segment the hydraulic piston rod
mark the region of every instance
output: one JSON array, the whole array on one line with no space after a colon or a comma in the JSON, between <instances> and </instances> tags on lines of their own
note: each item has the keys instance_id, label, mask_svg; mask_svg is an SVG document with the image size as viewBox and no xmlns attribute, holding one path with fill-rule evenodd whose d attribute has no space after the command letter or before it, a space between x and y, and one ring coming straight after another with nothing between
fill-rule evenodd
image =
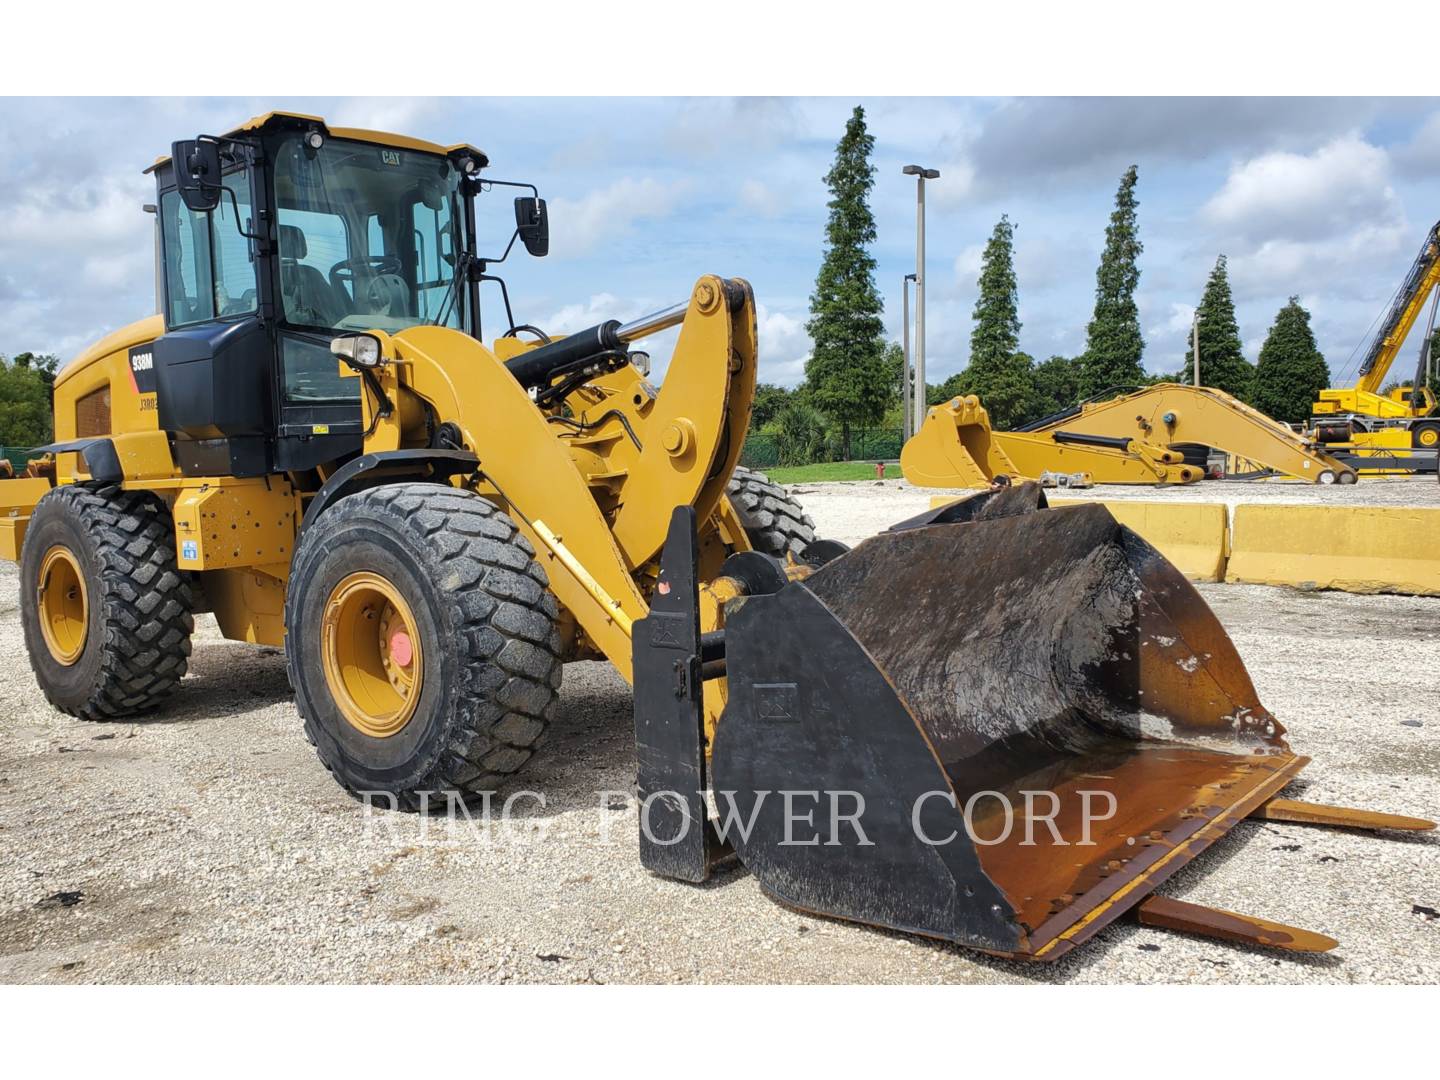
<instances>
[{"instance_id":1,"label":"hydraulic piston rod","mask_svg":"<svg viewBox=\"0 0 1440 1080\"><path fill-rule=\"evenodd\" d=\"M513 358L505 365L525 388L543 387L559 374L583 367L588 363L607 354L621 354L629 343L678 325L684 320L690 304L685 300L623 325L619 320L609 320Z\"/></svg>"}]
</instances>

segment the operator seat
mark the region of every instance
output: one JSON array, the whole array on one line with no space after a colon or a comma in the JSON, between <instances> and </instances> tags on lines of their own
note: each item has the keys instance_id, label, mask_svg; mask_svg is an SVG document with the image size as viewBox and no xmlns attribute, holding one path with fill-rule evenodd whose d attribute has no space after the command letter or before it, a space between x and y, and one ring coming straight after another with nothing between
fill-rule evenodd
<instances>
[{"instance_id":1,"label":"operator seat","mask_svg":"<svg viewBox=\"0 0 1440 1080\"><path fill-rule=\"evenodd\" d=\"M315 326L334 327L346 316L345 308L337 299L324 274L316 268L298 261L306 257L308 250L305 234L298 226L280 225L279 232L281 286L286 314L289 320Z\"/></svg>"}]
</instances>

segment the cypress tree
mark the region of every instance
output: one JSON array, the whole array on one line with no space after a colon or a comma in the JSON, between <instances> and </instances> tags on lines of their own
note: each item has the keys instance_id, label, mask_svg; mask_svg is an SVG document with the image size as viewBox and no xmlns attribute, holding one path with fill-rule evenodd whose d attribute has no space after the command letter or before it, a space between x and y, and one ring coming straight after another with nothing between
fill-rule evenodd
<instances>
[{"instance_id":1,"label":"cypress tree","mask_svg":"<svg viewBox=\"0 0 1440 1080\"><path fill-rule=\"evenodd\" d=\"M1299 304L1298 297L1292 296L1278 314L1261 349L1255 371L1252 404L1273 418L1289 424L1307 421L1320 391L1330 385L1330 375L1327 363L1317 346L1311 324L1311 314ZM1207 360L1202 340L1201 376L1206 379Z\"/></svg>"},{"instance_id":2,"label":"cypress tree","mask_svg":"<svg viewBox=\"0 0 1440 1080\"><path fill-rule=\"evenodd\" d=\"M1078 403L1081 399L1081 366L1078 360L1056 355L1037 365L1034 370L1035 398L1033 414L1026 417L1026 421L1035 420L1062 410Z\"/></svg>"},{"instance_id":3,"label":"cypress tree","mask_svg":"<svg viewBox=\"0 0 1440 1080\"><path fill-rule=\"evenodd\" d=\"M806 327L815 347L804 368L814 404L841 428L844 457L850 458L851 427L873 425L883 417L887 395L881 298L874 278L875 260L867 248L876 238L876 227L868 202L876 171L870 161L875 141L866 128L863 108L857 105L848 121L825 181L831 194L826 232L826 247L810 304L811 317Z\"/></svg>"},{"instance_id":4,"label":"cypress tree","mask_svg":"<svg viewBox=\"0 0 1440 1080\"><path fill-rule=\"evenodd\" d=\"M1024 419L1033 406L1034 390L1031 358L1018 351L1020 323L1018 315L1018 288L1013 262L1014 225L1003 214L986 246L978 281L979 293L973 312L974 326L971 337L969 364L956 381L962 393L977 394L986 408L994 428L1005 430Z\"/></svg>"},{"instance_id":5,"label":"cypress tree","mask_svg":"<svg viewBox=\"0 0 1440 1080\"><path fill-rule=\"evenodd\" d=\"M1223 390L1249 404L1254 390L1254 368L1244 357L1228 276L1226 255L1218 257L1207 282L1198 311L1202 318L1199 329L1201 385ZM1188 384L1193 382L1194 363L1193 348L1187 348L1182 381Z\"/></svg>"},{"instance_id":6,"label":"cypress tree","mask_svg":"<svg viewBox=\"0 0 1440 1080\"><path fill-rule=\"evenodd\" d=\"M1092 319L1088 325L1086 349L1081 358L1083 396L1089 396L1114 387L1140 384L1144 378L1142 358L1144 344L1135 299L1140 273L1137 262L1143 246L1138 236L1136 186L1138 168L1132 164L1123 175L1115 197L1115 206L1106 230L1106 241L1096 276L1095 304Z\"/></svg>"}]
</instances>

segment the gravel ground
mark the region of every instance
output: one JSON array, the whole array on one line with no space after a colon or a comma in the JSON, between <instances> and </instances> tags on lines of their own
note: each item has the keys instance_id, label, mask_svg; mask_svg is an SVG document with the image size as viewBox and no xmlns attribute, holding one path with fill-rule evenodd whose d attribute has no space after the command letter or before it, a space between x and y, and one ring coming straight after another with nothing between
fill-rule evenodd
<instances>
[{"instance_id":1,"label":"gravel ground","mask_svg":"<svg viewBox=\"0 0 1440 1080\"><path fill-rule=\"evenodd\" d=\"M88 724L54 713L39 694L24 658L13 566L0 565L0 650L13 657L0 681L0 980L8 982L492 982L1161 983L1431 982L1440 968L1440 920L1414 908L1440 909L1440 837L1388 839L1272 823L1246 823L1166 885L1166 894L1287 921L1340 938L1341 948L1323 957L1299 959L1121 923L1054 966L1021 965L906 936L798 915L769 901L742 869L697 888L652 877L639 867L625 798L634 770L629 691L607 665L569 666L558 721L522 783L545 803L513 790L510 816L474 827L366 811L334 786L301 734L279 652L223 641L208 616L200 619L190 675L169 705L138 723ZM1203 586L1202 591L1231 632L1267 704L1289 728L1293 747L1316 758L1302 780L1303 797L1433 817L1440 808L1440 600L1302 592L1253 586ZM804 485L797 489L826 534L852 541L926 507L931 493L888 481L881 485ZM1364 481L1353 489L1296 489L1301 497L1437 502L1434 482ZM1292 497L1290 484L1205 484L1202 497Z\"/></svg>"}]
</instances>

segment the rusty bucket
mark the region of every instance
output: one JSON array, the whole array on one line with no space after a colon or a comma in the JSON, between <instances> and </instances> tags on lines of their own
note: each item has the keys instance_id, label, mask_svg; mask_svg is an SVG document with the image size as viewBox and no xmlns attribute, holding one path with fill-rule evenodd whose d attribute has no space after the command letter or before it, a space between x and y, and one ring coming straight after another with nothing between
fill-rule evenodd
<instances>
[{"instance_id":1,"label":"rusty bucket","mask_svg":"<svg viewBox=\"0 0 1440 1080\"><path fill-rule=\"evenodd\" d=\"M729 701L715 735L710 773L718 825L745 865L772 896L796 909L954 941L1000 955L1055 959L1114 920L1277 792L1308 760L1291 753L1280 725L1262 705L1234 646L1198 592L1158 552L1097 503L1049 509L1035 484L980 495L872 538L803 579L729 605L724 634Z\"/></svg>"}]
</instances>

